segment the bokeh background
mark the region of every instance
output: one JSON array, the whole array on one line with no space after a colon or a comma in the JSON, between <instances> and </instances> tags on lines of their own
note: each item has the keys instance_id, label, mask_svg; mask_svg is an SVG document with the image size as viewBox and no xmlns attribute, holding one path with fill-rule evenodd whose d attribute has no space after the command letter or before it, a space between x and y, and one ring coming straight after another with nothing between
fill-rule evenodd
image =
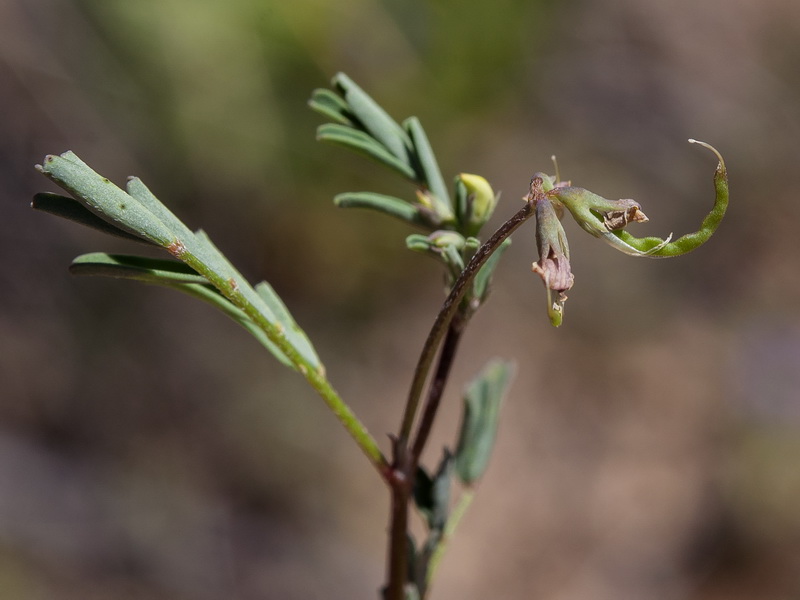
<instances>
[{"instance_id":1,"label":"bokeh background","mask_svg":"<svg viewBox=\"0 0 800 600\"><path fill-rule=\"evenodd\" d=\"M383 577L388 496L371 468L318 398L226 318L187 297L127 282L71 278L65 269L74 255L97 250L135 252L139 249L28 209L33 192L56 189L32 169L45 155L71 149L114 182L136 173L191 226L203 227L251 280L269 279L313 338L334 383L380 440L397 427L414 361L443 295L437 264L403 249L407 227L376 215L335 209L330 198L341 191L370 190L410 197L411 188L366 160L313 140L320 118L305 107L309 94L341 69L355 79L399 119L416 113L426 127L447 178L458 172L482 173L503 194L495 222L515 212L533 171L551 170L550 156L557 153L564 177L605 196L637 198L652 220L637 233L679 235L694 228L711 205L714 158L685 139L705 139L724 152L731 176L732 205L712 243L686 257L662 262L627 258L568 225L576 279L562 329L549 326L541 281L529 272L535 253L532 227L518 231L496 279L494 295L469 330L431 447L430 461L455 437L462 385L493 355L519 361L491 466L442 566L434 599L534 598L543 600L800 598L800 201L800 4L795 0L510 0L481 1L278 0L3 0L0 11L0 597L18 600L155 600L375 598Z\"/></svg>"}]
</instances>

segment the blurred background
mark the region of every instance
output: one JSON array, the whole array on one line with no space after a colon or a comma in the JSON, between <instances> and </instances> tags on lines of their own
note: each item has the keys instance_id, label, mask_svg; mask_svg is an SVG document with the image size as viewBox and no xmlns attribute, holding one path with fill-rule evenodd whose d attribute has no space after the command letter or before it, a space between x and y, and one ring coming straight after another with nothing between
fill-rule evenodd
<instances>
[{"instance_id":1,"label":"blurred background","mask_svg":"<svg viewBox=\"0 0 800 600\"><path fill-rule=\"evenodd\" d=\"M116 183L135 173L191 227L203 227L251 281L270 280L314 341L334 384L388 450L387 432L396 430L416 356L443 297L438 265L403 248L408 228L375 214L335 209L330 200L338 192L370 190L411 198L412 188L364 159L314 141L319 118L304 103L338 71L347 72L399 120L415 113L424 122L447 180L460 171L482 174L503 194L494 222L515 213L534 170L551 171L550 155L558 154L563 177L606 197L638 199L651 220L634 234L679 235L694 229L713 202L714 157L685 139L695 137L718 146L729 167L733 203L713 241L689 256L667 261L638 260L619 254L567 223L576 280L561 329L548 325L542 282L529 271L536 254L532 225L519 231L495 280L493 300L477 315L467 335L430 449L429 462L455 440L463 384L493 356L516 358L519 372L505 407L493 462L444 562L432 595L435 599L535 598L543 600L800 598L800 274L797 261L800 220L800 4L794 0L497 0L490 2L370 0L228 0L4 0L0 8L0 597L18 600L158 600L375 598L383 578L388 495L363 456L301 378L281 367L244 331L207 306L165 290L112 280L71 278L66 269L73 256L96 250L137 253L140 249L29 209L32 194L56 188L32 169L45 155L70 149Z\"/></svg>"}]
</instances>

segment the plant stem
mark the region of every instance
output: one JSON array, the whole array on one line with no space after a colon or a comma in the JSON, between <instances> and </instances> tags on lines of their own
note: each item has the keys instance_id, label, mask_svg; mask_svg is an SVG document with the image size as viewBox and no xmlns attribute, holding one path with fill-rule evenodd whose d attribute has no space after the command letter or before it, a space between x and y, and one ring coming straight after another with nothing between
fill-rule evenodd
<instances>
[{"instance_id":1,"label":"plant stem","mask_svg":"<svg viewBox=\"0 0 800 600\"><path fill-rule=\"evenodd\" d=\"M455 283L435 320L423 347L414 375L398 437L394 439L394 457L389 476L385 478L391 489L391 516L387 583L384 593L384 600L404 600L406 583L408 578L408 510L419 458L427 440L468 314L475 307L465 307L461 318L456 318L463 298L481 267L502 242L535 213L533 200L530 195L524 206L499 228L475 253ZM424 386L437 351L446 332L447 336L427 399L422 419L411 450L409 450L409 439Z\"/></svg>"},{"instance_id":2,"label":"plant stem","mask_svg":"<svg viewBox=\"0 0 800 600\"><path fill-rule=\"evenodd\" d=\"M404 413L399 436L399 441L408 440L418 408L420 397L438 347L452 320L470 284L481 267L489 257L509 235L534 214L534 203L528 200L524 206L498 229L475 253L459 277L441 308L426 340L415 370Z\"/></svg>"},{"instance_id":3,"label":"plant stem","mask_svg":"<svg viewBox=\"0 0 800 600\"><path fill-rule=\"evenodd\" d=\"M400 440L395 440L395 466L389 481L391 489L391 508L390 527L388 547L387 584L384 595L384 600L405 600L405 586L408 579L409 568L408 561L408 509L412 488L412 483L406 475L409 471L407 446L399 447Z\"/></svg>"},{"instance_id":4,"label":"plant stem","mask_svg":"<svg viewBox=\"0 0 800 600\"><path fill-rule=\"evenodd\" d=\"M466 325L468 318L466 311L462 310L455 315L448 328L442 347L434 377L428 388L428 392L417 432L412 445L411 458L415 472L429 435L454 361L461 335Z\"/></svg>"}]
</instances>

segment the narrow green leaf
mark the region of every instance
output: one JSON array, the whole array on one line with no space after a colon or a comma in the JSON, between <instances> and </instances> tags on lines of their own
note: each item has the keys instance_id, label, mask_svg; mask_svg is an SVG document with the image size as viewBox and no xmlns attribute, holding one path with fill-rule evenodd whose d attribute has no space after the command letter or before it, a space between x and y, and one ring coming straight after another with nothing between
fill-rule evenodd
<instances>
[{"instance_id":1,"label":"narrow green leaf","mask_svg":"<svg viewBox=\"0 0 800 600\"><path fill-rule=\"evenodd\" d=\"M263 282L255 290L241 274L228 260L203 231L200 230L194 234L195 241L202 247L202 255L215 272L221 274L231 282L230 287L242 295L249 304L255 307L265 319L281 328L286 339L305 360L318 372L323 373L324 368L312 345L304 333L294 321L286 308L269 285ZM275 312L275 307L284 315L285 323Z\"/></svg>"},{"instance_id":2,"label":"narrow green leaf","mask_svg":"<svg viewBox=\"0 0 800 600\"><path fill-rule=\"evenodd\" d=\"M468 387L464 399L464 412L456 455L456 470L464 485L471 485L482 476L488 463L496 437L500 406L513 373L513 364L499 360L495 360L489 363Z\"/></svg>"},{"instance_id":3,"label":"narrow green leaf","mask_svg":"<svg viewBox=\"0 0 800 600\"><path fill-rule=\"evenodd\" d=\"M426 184L433 196L434 209L444 222L454 220L454 213L450 201L450 197L439 167L429 141L421 124L417 117L411 117L403 123L410 135L415 153Z\"/></svg>"},{"instance_id":4,"label":"narrow green leaf","mask_svg":"<svg viewBox=\"0 0 800 600\"><path fill-rule=\"evenodd\" d=\"M410 250L424 254L444 264L447 268L451 284L458 278L465 266L462 252L466 242L465 238L458 232L447 230L438 230L427 236L416 234L409 235L406 239L406 245Z\"/></svg>"},{"instance_id":5,"label":"narrow green leaf","mask_svg":"<svg viewBox=\"0 0 800 600\"><path fill-rule=\"evenodd\" d=\"M76 200L56 194L48 192L44 193L37 193L34 197L31 205L34 209L67 219L110 235L142 243L152 244L152 242L118 227L98 216Z\"/></svg>"},{"instance_id":6,"label":"narrow green leaf","mask_svg":"<svg viewBox=\"0 0 800 600\"><path fill-rule=\"evenodd\" d=\"M416 252L427 254L431 249L432 244L431 243L427 236L420 234L412 234L406 237L406 245L409 250Z\"/></svg>"},{"instance_id":7,"label":"narrow green leaf","mask_svg":"<svg viewBox=\"0 0 800 600\"><path fill-rule=\"evenodd\" d=\"M461 254L455 246L450 245L443 248L441 254L442 258L447 265L451 267L454 280L457 279L458 275L463 271L465 267L463 258Z\"/></svg>"},{"instance_id":8,"label":"narrow green leaf","mask_svg":"<svg viewBox=\"0 0 800 600\"><path fill-rule=\"evenodd\" d=\"M193 233L179 218L160 201L138 177L129 177L126 187L128 194L137 200L148 210L154 215L178 238L182 240L192 237Z\"/></svg>"},{"instance_id":9,"label":"narrow green leaf","mask_svg":"<svg viewBox=\"0 0 800 600\"><path fill-rule=\"evenodd\" d=\"M173 231L144 205L148 202L159 202L146 189L134 180L132 190L141 200L125 192L92 170L70 151L61 156L47 156L43 165L37 165L37 169L72 194L90 210L109 223L161 246L204 278L208 283L190 283L171 280L183 272L170 266L157 274L138 272L138 276L148 277L150 282L172 287L211 302L236 319L276 355L278 359L302 373L381 474L385 474L388 464L376 442L348 406L339 396L324 376L324 369L319 362L310 363L288 339L283 327L266 303L201 231L193 235L182 224L178 226L169 218L177 232ZM105 264L92 267L100 271L120 275L123 270L120 264L114 265L105 260ZM93 268L84 264L76 268L90 272Z\"/></svg>"},{"instance_id":10,"label":"narrow green leaf","mask_svg":"<svg viewBox=\"0 0 800 600\"><path fill-rule=\"evenodd\" d=\"M398 198L391 196L370 192L345 192L334 197L334 204L339 207L346 208L365 208L375 210L414 224L421 225L428 224L418 207Z\"/></svg>"},{"instance_id":11,"label":"narrow green leaf","mask_svg":"<svg viewBox=\"0 0 800 600\"><path fill-rule=\"evenodd\" d=\"M190 295L214 306L245 328L252 335L284 365L294 367L288 359L255 323L240 309L234 305L226 298L203 277L184 264L173 260L124 255L114 255L102 253L92 253L75 257L69 271L76 275L90 275L129 279L170 288Z\"/></svg>"},{"instance_id":12,"label":"narrow green leaf","mask_svg":"<svg viewBox=\"0 0 800 600\"><path fill-rule=\"evenodd\" d=\"M317 368L321 368L321 362L309 338L296 322L286 306L275 291L265 280L255 286L256 292L272 311L275 315L279 324L283 327L287 339L306 360Z\"/></svg>"},{"instance_id":13,"label":"narrow green leaf","mask_svg":"<svg viewBox=\"0 0 800 600\"><path fill-rule=\"evenodd\" d=\"M175 241L176 235L162 222L137 200L115 185L111 181L95 172L72 152L66 152L59 156L48 155L42 165L37 165L37 169L84 204L87 208L112 225L160 246L167 247Z\"/></svg>"},{"instance_id":14,"label":"narrow green leaf","mask_svg":"<svg viewBox=\"0 0 800 600\"><path fill-rule=\"evenodd\" d=\"M511 244L511 238L507 238L503 242L486 261L476 275L473 284L473 297L484 301L489 292L492 276L496 267L499 263L500 259L505 251Z\"/></svg>"},{"instance_id":15,"label":"narrow green leaf","mask_svg":"<svg viewBox=\"0 0 800 600\"><path fill-rule=\"evenodd\" d=\"M204 276L199 282L212 284L239 307L251 306L269 323L286 331L286 326L280 323L269 306L202 231L194 234L170 211L160 202L138 178L131 178L128 183L128 194L95 172L70 151L60 156L48 156L39 170L73 195L89 210L114 228L119 228L141 238L166 248L175 256L198 270ZM73 273L100 274L138 279L163 285L183 285L175 280L177 271L167 263L134 264L106 257L92 262L88 259L80 260L73 267ZM298 329L282 333L296 350L316 370L321 373L323 368L306 337ZM285 364L292 364L274 342L268 342L267 347ZM260 330L250 318L236 313L237 319L252 332ZM230 314L234 304L229 305L200 290L193 290L195 295L201 294L213 299ZM86 217L71 203L69 211L85 221ZM262 331L257 337L263 343L268 336ZM43 202L52 207L52 198ZM196 285L198 280L192 279L190 285Z\"/></svg>"},{"instance_id":16,"label":"narrow green leaf","mask_svg":"<svg viewBox=\"0 0 800 600\"><path fill-rule=\"evenodd\" d=\"M274 313L261 297L227 258L213 243L208 235L202 230L198 230L193 235L194 241L200 248L199 254L211 269L228 281L228 286L242 294L246 301L257 308L260 313L271 323L276 323L277 319Z\"/></svg>"},{"instance_id":17,"label":"narrow green leaf","mask_svg":"<svg viewBox=\"0 0 800 600\"><path fill-rule=\"evenodd\" d=\"M79 256L74 259L70 267L70 273L77 275L87 275L131 279L156 284L195 283L208 285L208 281L202 276L185 264L174 260L96 252Z\"/></svg>"},{"instance_id":18,"label":"narrow green leaf","mask_svg":"<svg viewBox=\"0 0 800 600\"><path fill-rule=\"evenodd\" d=\"M338 73L333 79L332 83L342 95L348 104L352 112L365 127L366 131L388 148L392 154L410 167L409 150L412 146L411 141L401 126L395 121L363 90L344 73Z\"/></svg>"},{"instance_id":19,"label":"narrow green leaf","mask_svg":"<svg viewBox=\"0 0 800 600\"><path fill-rule=\"evenodd\" d=\"M355 126L356 122L346 102L337 94L330 90L322 88L314 89L308 103L312 109L326 117L344 125Z\"/></svg>"},{"instance_id":20,"label":"narrow green leaf","mask_svg":"<svg viewBox=\"0 0 800 600\"><path fill-rule=\"evenodd\" d=\"M464 244L464 248L466 252L472 253L476 252L480 248L481 244L480 240L477 238L472 236L468 236L465 240Z\"/></svg>"},{"instance_id":21,"label":"narrow green leaf","mask_svg":"<svg viewBox=\"0 0 800 600\"><path fill-rule=\"evenodd\" d=\"M295 365L284 354L269 338L264 331L253 322L244 311L234 305L214 287L192 283L185 284L175 284L169 287L188 294L206 302L216 307L243 327L277 359L281 363L289 368L296 369Z\"/></svg>"},{"instance_id":22,"label":"narrow green leaf","mask_svg":"<svg viewBox=\"0 0 800 600\"><path fill-rule=\"evenodd\" d=\"M317 139L343 146L379 162L409 179L416 181L417 175L411 166L394 155L385 147L367 133L342 125L329 123L319 126L317 130Z\"/></svg>"}]
</instances>

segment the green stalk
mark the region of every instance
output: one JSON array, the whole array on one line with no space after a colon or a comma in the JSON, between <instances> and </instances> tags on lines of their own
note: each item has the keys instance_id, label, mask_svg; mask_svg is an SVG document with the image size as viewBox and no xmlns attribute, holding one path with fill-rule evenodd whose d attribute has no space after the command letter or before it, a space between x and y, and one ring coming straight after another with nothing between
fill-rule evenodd
<instances>
[{"instance_id":1,"label":"green stalk","mask_svg":"<svg viewBox=\"0 0 800 600\"><path fill-rule=\"evenodd\" d=\"M461 274L441 308L425 342L417 364L408 397L400 430L399 441L405 444L409 438L418 408L422 392L438 348L470 285L482 266L507 237L534 214L534 201L527 201L524 206L507 221L478 249Z\"/></svg>"}]
</instances>

